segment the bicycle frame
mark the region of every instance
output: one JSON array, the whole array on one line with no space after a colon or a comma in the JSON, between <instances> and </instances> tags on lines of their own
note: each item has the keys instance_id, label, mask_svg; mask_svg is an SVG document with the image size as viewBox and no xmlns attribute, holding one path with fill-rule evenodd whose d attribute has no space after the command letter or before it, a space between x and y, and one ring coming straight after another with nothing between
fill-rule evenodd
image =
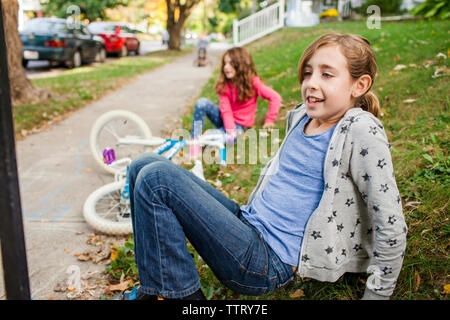
<instances>
[{"instance_id":1,"label":"bicycle frame","mask_svg":"<svg viewBox=\"0 0 450 320\"><path fill-rule=\"evenodd\" d=\"M226 150L222 134L207 134L201 136L195 140L169 139L165 139L157 137L152 137L152 139L142 139L132 136L118 139L116 145L134 145L153 146L160 145L152 151L161 155L165 152L168 152L164 156L170 160L186 145L191 145L195 144L203 146L214 146L219 148L220 160L221 165L226 165ZM114 149L105 149L103 153L105 163L110 164L115 161ZM123 160L121 159L117 161Z\"/></svg>"}]
</instances>

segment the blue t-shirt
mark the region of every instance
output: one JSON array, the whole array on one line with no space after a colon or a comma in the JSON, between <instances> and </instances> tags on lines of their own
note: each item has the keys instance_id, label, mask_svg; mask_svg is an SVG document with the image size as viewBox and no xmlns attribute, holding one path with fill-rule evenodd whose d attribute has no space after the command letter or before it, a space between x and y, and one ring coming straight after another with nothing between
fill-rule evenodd
<instances>
[{"instance_id":1,"label":"blue t-shirt","mask_svg":"<svg viewBox=\"0 0 450 320\"><path fill-rule=\"evenodd\" d=\"M283 262L294 266L298 265L301 245L306 224L310 216L319 204L324 188L323 169L326 152L335 126L317 135L308 136L304 134L304 126L311 119L306 115L294 128L288 136L280 156L279 166L277 172L271 176L262 192L248 205L241 206L243 216L254 226L259 230L267 243L277 254Z\"/></svg>"}]
</instances>

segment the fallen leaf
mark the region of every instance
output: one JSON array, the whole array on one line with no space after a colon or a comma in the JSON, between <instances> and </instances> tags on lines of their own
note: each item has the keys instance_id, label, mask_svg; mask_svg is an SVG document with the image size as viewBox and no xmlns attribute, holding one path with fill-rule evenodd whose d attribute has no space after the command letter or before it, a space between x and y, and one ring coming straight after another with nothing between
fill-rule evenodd
<instances>
[{"instance_id":1,"label":"fallen leaf","mask_svg":"<svg viewBox=\"0 0 450 320\"><path fill-rule=\"evenodd\" d=\"M443 290L441 293L444 294L449 294L450 292L450 284L446 284L448 285L444 285Z\"/></svg>"},{"instance_id":2,"label":"fallen leaf","mask_svg":"<svg viewBox=\"0 0 450 320\"><path fill-rule=\"evenodd\" d=\"M408 67L405 65L400 64L396 66L393 70L395 71L399 71Z\"/></svg>"},{"instance_id":3,"label":"fallen leaf","mask_svg":"<svg viewBox=\"0 0 450 320\"><path fill-rule=\"evenodd\" d=\"M415 208L419 206L421 203L422 202L415 201L411 201L407 203L406 202L405 207L411 207Z\"/></svg>"},{"instance_id":4,"label":"fallen leaf","mask_svg":"<svg viewBox=\"0 0 450 320\"><path fill-rule=\"evenodd\" d=\"M428 232L432 230L431 227L430 229L426 229L421 232L421 235L423 235Z\"/></svg>"},{"instance_id":5,"label":"fallen leaf","mask_svg":"<svg viewBox=\"0 0 450 320\"><path fill-rule=\"evenodd\" d=\"M100 272L98 271L89 271L85 272L82 276L81 274L81 279L83 280L87 280L91 278L95 275L96 275Z\"/></svg>"},{"instance_id":6,"label":"fallen leaf","mask_svg":"<svg viewBox=\"0 0 450 320\"><path fill-rule=\"evenodd\" d=\"M423 64L425 68L428 68L435 63L434 61L430 60L425 60Z\"/></svg>"},{"instance_id":7,"label":"fallen leaf","mask_svg":"<svg viewBox=\"0 0 450 320\"><path fill-rule=\"evenodd\" d=\"M78 260L83 261L87 261L91 258L90 257L89 253L86 253L78 255Z\"/></svg>"},{"instance_id":8,"label":"fallen leaf","mask_svg":"<svg viewBox=\"0 0 450 320\"><path fill-rule=\"evenodd\" d=\"M300 298L305 296L304 293L305 292L301 289L297 289L295 292L290 294L289 296L292 298Z\"/></svg>"},{"instance_id":9,"label":"fallen leaf","mask_svg":"<svg viewBox=\"0 0 450 320\"><path fill-rule=\"evenodd\" d=\"M65 292L67 289L67 285L66 280L62 280L58 282L57 282L53 289L53 291L58 292Z\"/></svg>"},{"instance_id":10,"label":"fallen leaf","mask_svg":"<svg viewBox=\"0 0 450 320\"><path fill-rule=\"evenodd\" d=\"M407 99L402 102L406 103L412 103L416 101L416 99Z\"/></svg>"},{"instance_id":11,"label":"fallen leaf","mask_svg":"<svg viewBox=\"0 0 450 320\"><path fill-rule=\"evenodd\" d=\"M70 253L71 251L71 249L65 249L66 254L67 253Z\"/></svg>"},{"instance_id":12,"label":"fallen leaf","mask_svg":"<svg viewBox=\"0 0 450 320\"><path fill-rule=\"evenodd\" d=\"M436 57L436 58L440 58L447 59L447 56L446 55L442 53L438 53Z\"/></svg>"},{"instance_id":13,"label":"fallen leaf","mask_svg":"<svg viewBox=\"0 0 450 320\"><path fill-rule=\"evenodd\" d=\"M118 252L117 248L113 248L116 246L113 246L112 250L111 248L110 260L113 261L117 259L118 257Z\"/></svg>"},{"instance_id":14,"label":"fallen leaf","mask_svg":"<svg viewBox=\"0 0 450 320\"><path fill-rule=\"evenodd\" d=\"M421 278L417 270L415 272L415 277L414 277L415 279L414 292L417 292L419 289L421 282Z\"/></svg>"},{"instance_id":15,"label":"fallen leaf","mask_svg":"<svg viewBox=\"0 0 450 320\"><path fill-rule=\"evenodd\" d=\"M446 70L442 68L436 68L436 69L433 76L432 77L432 78L436 78L441 76L445 74L446 72Z\"/></svg>"},{"instance_id":16,"label":"fallen leaf","mask_svg":"<svg viewBox=\"0 0 450 320\"><path fill-rule=\"evenodd\" d=\"M67 289L69 292L74 292L74 294L77 290L77 289L71 286L68 286Z\"/></svg>"},{"instance_id":17,"label":"fallen leaf","mask_svg":"<svg viewBox=\"0 0 450 320\"><path fill-rule=\"evenodd\" d=\"M110 291L123 291L127 289L129 284L133 281L130 279L128 280L127 280L115 285L110 285L109 288Z\"/></svg>"}]
</instances>

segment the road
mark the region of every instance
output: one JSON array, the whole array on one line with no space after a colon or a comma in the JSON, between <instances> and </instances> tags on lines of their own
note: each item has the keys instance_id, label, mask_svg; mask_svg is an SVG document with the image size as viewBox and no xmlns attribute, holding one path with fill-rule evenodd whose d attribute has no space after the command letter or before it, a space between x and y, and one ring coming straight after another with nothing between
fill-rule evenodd
<instances>
[{"instance_id":1,"label":"road","mask_svg":"<svg viewBox=\"0 0 450 320\"><path fill-rule=\"evenodd\" d=\"M38 60L36 61L29 61L26 71L27 77L31 79L49 77L55 76L68 69L64 67L50 66L49 61ZM144 55L150 52L152 52L166 49L166 46L162 45L161 41L141 41L141 55ZM115 61L119 58L115 57L107 57L105 63ZM100 63L91 63L93 66ZM134 53L130 53L131 57Z\"/></svg>"}]
</instances>

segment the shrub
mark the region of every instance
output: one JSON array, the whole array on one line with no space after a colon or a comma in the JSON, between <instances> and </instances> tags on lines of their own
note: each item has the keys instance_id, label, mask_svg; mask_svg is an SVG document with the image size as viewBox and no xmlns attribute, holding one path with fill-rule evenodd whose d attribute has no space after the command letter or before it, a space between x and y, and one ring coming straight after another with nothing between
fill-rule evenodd
<instances>
[{"instance_id":1,"label":"shrub","mask_svg":"<svg viewBox=\"0 0 450 320\"><path fill-rule=\"evenodd\" d=\"M400 8L402 1L403 0L369 0L363 4L359 9L360 13L364 15L367 14L367 8L372 5L375 5L379 7L382 15L387 14L391 14L400 13Z\"/></svg>"}]
</instances>

